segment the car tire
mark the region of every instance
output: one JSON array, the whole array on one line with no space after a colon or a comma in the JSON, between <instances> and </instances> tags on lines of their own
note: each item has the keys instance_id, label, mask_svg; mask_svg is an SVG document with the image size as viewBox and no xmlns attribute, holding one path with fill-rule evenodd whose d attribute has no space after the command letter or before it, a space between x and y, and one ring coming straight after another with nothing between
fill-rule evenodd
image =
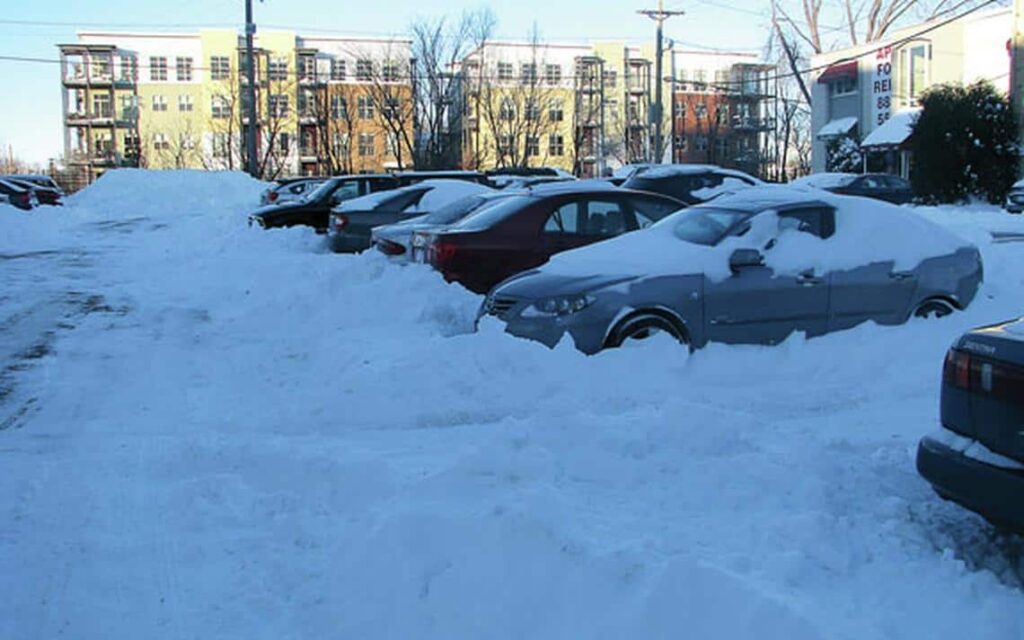
<instances>
[{"instance_id":1,"label":"car tire","mask_svg":"<svg viewBox=\"0 0 1024 640\"><path fill-rule=\"evenodd\" d=\"M606 343L606 348L618 348L633 342L641 342L659 333L666 333L683 345L690 347L685 331L675 322L661 315L643 313L625 319L611 332Z\"/></svg>"},{"instance_id":2,"label":"car tire","mask_svg":"<svg viewBox=\"0 0 1024 640\"><path fill-rule=\"evenodd\" d=\"M950 315L958 309L950 302L946 300L933 298L922 302L913 311L912 316L920 318L941 318Z\"/></svg>"}]
</instances>

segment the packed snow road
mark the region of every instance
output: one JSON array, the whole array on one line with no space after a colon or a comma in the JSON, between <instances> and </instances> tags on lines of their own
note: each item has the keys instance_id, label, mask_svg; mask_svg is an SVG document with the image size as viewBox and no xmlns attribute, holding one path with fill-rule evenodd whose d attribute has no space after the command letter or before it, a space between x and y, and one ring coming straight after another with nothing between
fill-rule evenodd
<instances>
[{"instance_id":1,"label":"packed snow road","mask_svg":"<svg viewBox=\"0 0 1024 640\"><path fill-rule=\"evenodd\" d=\"M935 497L913 469L914 446L936 424L939 375L944 350L964 328L1020 315L1024 262L1018 242L993 242L992 233L1024 233L1018 218L982 208L921 211L980 244L987 280L972 307L949 318L884 328L870 325L808 341L797 335L776 348L711 346L690 356L668 341L586 358L564 343L553 350L505 335L489 321L472 332L479 298L444 282L426 268L393 266L376 256L326 255L321 237L299 230L266 232L245 228L245 210L256 202L262 185L234 175L118 171L71 199L65 210L31 214L0 209L0 549L0 638L664 638L1024 638L1024 542Z\"/></svg>"}]
</instances>

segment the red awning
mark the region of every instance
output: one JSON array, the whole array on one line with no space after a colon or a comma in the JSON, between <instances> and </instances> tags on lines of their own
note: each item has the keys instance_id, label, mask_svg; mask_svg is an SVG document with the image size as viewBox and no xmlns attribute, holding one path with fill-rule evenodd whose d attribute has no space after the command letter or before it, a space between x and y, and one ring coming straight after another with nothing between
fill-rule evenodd
<instances>
[{"instance_id":1,"label":"red awning","mask_svg":"<svg viewBox=\"0 0 1024 640\"><path fill-rule=\"evenodd\" d=\"M817 81L820 83L827 83L846 78L856 78L858 71L858 64L856 60L830 65L819 77Z\"/></svg>"}]
</instances>

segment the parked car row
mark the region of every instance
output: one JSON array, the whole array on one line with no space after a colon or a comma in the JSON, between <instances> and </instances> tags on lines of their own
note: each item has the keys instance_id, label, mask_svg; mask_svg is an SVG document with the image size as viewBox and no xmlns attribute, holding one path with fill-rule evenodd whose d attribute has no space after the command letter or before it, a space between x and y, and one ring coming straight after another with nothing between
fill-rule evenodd
<instances>
[{"instance_id":1,"label":"parked car row","mask_svg":"<svg viewBox=\"0 0 1024 640\"><path fill-rule=\"evenodd\" d=\"M40 205L61 205L64 193L52 178L42 175L26 175L6 175L0 176L0 201L5 202L22 209L28 210Z\"/></svg>"}]
</instances>

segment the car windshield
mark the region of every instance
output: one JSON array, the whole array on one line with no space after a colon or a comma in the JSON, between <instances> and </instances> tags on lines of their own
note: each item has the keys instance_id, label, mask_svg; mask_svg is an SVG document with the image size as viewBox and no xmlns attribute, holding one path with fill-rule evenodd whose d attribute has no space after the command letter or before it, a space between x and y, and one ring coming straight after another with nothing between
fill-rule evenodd
<instances>
[{"instance_id":1,"label":"car windshield","mask_svg":"<svg viewBox=\"0 0 1024 640\"><path fill-rule=\"evenodd\" d=\"M489 204L471 214L454 224L452 228L477 231L487 229L513 215L532 200L531 196L519 195L499 199L493 204Z\"/></svg>"},{"instance_id":2,"label":"car windshield","mask_svg":"<svg viewBox=\"0 0 1024 640\"><path fill-rule=\"evenodd\" d=\"M321 184L315 189L306 194L302 199L308 201L314 201L319 199L334 188L337 182L329 179Z\"/></svg>"},{"instance_id":3,"label":"car windshield","mask_svg":"<svg viewBox=\"0 0 1024 640\"><path fill-rule=\"evenodd\" d=\"M478 209L498 202L504 198L489 198L483 195L470 195L452 202L423 218L422 222L430 224L443 225L453 224Z\"/></svg>"},{"instance_id":4,"label":"car windshield","mask_svg":"<svg viewBox=\"0 0 1024 640\"><path fill-rule=\"evenodd\" d=\"M710 246L716 245L728 234L729 230L752 215L750 212L706 207L696 207L678 213L665 219L663 223L673 225L673 234L681 240L695 244Z\"/></svg>"}]
</instances>

